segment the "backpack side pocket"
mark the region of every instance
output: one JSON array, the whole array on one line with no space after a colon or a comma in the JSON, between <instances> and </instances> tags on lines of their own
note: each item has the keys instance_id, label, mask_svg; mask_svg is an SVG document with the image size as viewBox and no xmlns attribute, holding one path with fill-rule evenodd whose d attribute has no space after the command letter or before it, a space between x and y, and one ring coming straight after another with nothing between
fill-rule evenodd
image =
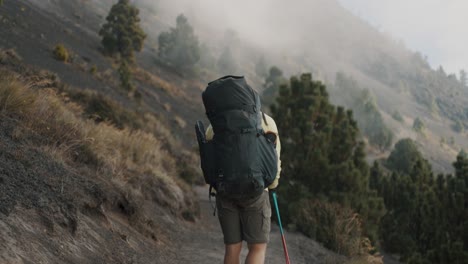
<instances>
[{"instance_id":1,"label":"backpack side pocket","mask_svg":"<svg viewBox=\"0 0 468 264\"><path fill-rule=\"evenodd\" d=\"M215 173L216 169L214 149L214 142L211 140L207 141L205 137L205 129L203 124L201 121L197 121L195 128L199 149L200 154L201 166L203 173L205 181L208 184L213 185L215 181Z\"/></svg>"}]
</instances>

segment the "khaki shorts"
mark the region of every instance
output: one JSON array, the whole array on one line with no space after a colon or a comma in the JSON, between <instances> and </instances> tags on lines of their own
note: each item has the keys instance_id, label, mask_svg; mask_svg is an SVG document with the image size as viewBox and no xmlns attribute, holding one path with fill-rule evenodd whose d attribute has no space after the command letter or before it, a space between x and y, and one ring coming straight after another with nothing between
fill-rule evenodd
<instances>
[{"instance_id":1,"label":"khaki shorts","mask_svg":"<svg viewBox=\"0 0 468 264\"><path fill-rule=\"evenodd\" d=\"M271 224L271 209L268 192L265 190L260 196L250 199L239 201L217 196L216 201L219 221L224 235L224 244L233 244L238 243L244 240L249 244L268 243Z\"/></svg>"}]
</instances>

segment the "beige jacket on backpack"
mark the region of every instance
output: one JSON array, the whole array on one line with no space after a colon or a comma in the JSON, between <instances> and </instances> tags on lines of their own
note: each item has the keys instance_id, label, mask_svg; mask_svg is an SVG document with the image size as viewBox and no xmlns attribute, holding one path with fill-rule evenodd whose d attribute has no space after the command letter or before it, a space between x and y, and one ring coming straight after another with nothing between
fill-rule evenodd
<instances>
[{"instance_id":1,"label":"beige jacket on backpack","mask_svg":"<svg viewBox=\"0 0 468 264\"><path fill-rule=\"evenodd\" d=\"M276 134L276 149L278 160L278 169L276 177L273 183L269 186L268 185L268 189L273 189L277 187L280 176L281 168L281 162L280 158L281 146L277 127L275 121L269 116L265 114L264 115L267 122L262 118L262 127L265 132L266 133L271 132ZM207 129L205 134L207 140L211 140L213 138L214 134L213 130L211 125L209 125Z\"/></svg>"}]
</instances>

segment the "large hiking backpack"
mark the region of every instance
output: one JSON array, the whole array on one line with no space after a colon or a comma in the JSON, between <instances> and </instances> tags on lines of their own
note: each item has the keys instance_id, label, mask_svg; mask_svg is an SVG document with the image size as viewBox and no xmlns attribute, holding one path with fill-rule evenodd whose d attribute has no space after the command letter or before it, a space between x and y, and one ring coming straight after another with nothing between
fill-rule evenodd
<instances>
[{"instance_id":1,"label":"large hiking backpack","mask_svg":"<svg viewBox=\"0 0 468 264\"><path fill-rule=\"evenodd\" d=\"M243 77L226 76L209 83L202 95L206 113L214 132L213 139L207 141L205 137L205 129L202 122L198 121L196 125L196 132L199 145L202 169L206 183L215 188L217 194L236 199L257 196L274 181L277 173L277 155L273 140L268 138L262 128L262 115L259 95L248 85Z\"/></svg>"}]
</instances>

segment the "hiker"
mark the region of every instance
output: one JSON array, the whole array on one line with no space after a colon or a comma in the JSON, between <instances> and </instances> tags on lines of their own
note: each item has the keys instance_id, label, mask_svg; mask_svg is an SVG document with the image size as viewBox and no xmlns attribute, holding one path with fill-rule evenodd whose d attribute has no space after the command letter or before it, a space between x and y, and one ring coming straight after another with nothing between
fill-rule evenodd
<instances>
[{"instance_id":1,"label":"hiker","mask_svg":"<svg viewBox=\"0 0 468 264\"><path fill-rule=\"evenodd\" d=\"M200 146L200 153L205 180L210 184L210 194L213 187L216 192L216 208L218 212L218 217L224 237L225 249L224 264L239 264L243 240L247 242L249 251L244 263L251 264L264 263L271 224L271 209L268 191L277 187L281 169L280 164L280 144L277 127L273 119L269 116L260 111L260 101L258 95L245 81L244 77L226 76L210 83L203 94L203 99L206 110L211 123L205 132L203 125L199 120L196 127Z\"/></svg>"}]
</instances>

